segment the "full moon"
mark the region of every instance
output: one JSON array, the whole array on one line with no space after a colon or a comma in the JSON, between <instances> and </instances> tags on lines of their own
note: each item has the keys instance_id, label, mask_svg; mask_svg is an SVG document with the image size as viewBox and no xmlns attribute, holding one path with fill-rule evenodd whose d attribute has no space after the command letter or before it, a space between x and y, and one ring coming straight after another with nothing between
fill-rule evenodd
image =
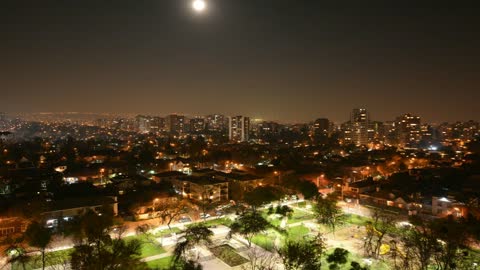
<instances>
[{"instance_id":1,"label":"full moon","mask_svg":"<svg viewBox=\"0 0 480 270\"><path fill-rule=\"evenodd\" d=\"M201 12L205 10L206 6L206 2L203 0L195 0L192 5L193 9L198 12Z\"/></svg>"}]
</instances>

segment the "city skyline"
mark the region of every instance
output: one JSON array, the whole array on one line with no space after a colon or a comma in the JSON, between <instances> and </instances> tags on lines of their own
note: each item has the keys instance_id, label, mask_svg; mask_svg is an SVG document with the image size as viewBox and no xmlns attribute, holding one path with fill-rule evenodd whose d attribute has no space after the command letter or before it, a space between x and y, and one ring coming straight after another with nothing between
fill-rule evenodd
<instances>
[{"instance_id":1,"label":"city skyline","mask_svg":"<svg viewBox=\"0 0 480 270\"><path fill-rule=\"evenodd\" d=\"M119 1L112 5L95 1L62 4L52 1L27 5L23 3L8 3L1 15L5 23L0 26L6 41L0 45L2 84L1 111L18 112L63 111L159 114L164 115L175 111L193 115L205 115L218 112L228 115L247 115L258 118L289 122L303 122L325 117L337 122L346 121L351 109L357 107L367 108L372 114L372 119L386 121L408 112L422 117L422 121L431 122L479 120L480 108L475 104L480 96L478 81L479 39L474 26L478 19L473 9L436 6L428 9L407 6L366 8L356 7L338 8L305 1L292 5L287 1L210 1L205 12L197 14L190 9L190 1L135 2Z\"/></svg>"},{"instance_id":2,"label":"city skyline","mask_svg":"<svg viewBox=\"0 0 480 270\"><path fill-rule=\"evenodd\" d=\"M357 3L298 0L132 0L100 1L19 0L3 2L0 11L0 238L0 269L164 270L211 269L279 270L322 269L380 270L480 269L480 61L479 8L436 2L428 6L409 2Z\"/></svg>"},{"instance_id":3,"label":"city skyline","mask_svg":"<svg viewBox=\"0 0 480 270\"><path fill-rule=\"evenodd\" d=\"M50 118L55 119L55 121L68 120L68 116L74 117L75 119L82 120L96 120L104 118L111 119L133 119L139 116L156 117L166 119L170 116L175 115L184 117L189 120L200 119L206 119L211 116L222 116L226 118L233 117L240 115L239 113L228 114L219 112L204 114L195 113L193 114L178 112L161 113L129 112L87 112L62 111L58 112L0 112L6 116L11 117L17 117L29 121L39 121L39 119ZM300 121L288 121L281 119L274 119L262 118L249 115L244 115L247 117L253 122L273 122L286 125L290 125L314 123L320 119L330 120L334 124L340 126L340 125L351 121L352 110L367 110L369 116L372 112L367 108L361 107L350 108L345 119L337 120L329 118L325 116L318 116ZM415 113L406 111L391 118L379 117L369 117L369 121L372 122L388 123L395 122L405 115L413 115L420 118L422 124L427 124L438 125L446 123L450 123L451 124L471 121L478 122L478 120L474 119L447 121L442 120L438 121L430 121Z\"/></svg>"}]
</instances>

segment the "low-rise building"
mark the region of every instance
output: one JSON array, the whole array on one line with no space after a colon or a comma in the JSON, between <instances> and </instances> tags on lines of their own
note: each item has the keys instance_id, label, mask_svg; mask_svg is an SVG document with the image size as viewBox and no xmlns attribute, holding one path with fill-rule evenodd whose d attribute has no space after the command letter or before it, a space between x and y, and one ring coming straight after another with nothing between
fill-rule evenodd
<instances>
[{"instance_id":1,"label":"low-rise building","mask_svg":"<svg viewBox=\"0 0 480 270\"><path fill-rule=\"evenodd\" d=\"M376 190L377 184L378 183L373 180L373 178L368 178L368 179L351 183L346 183L343 187L343 192L346 193L350 193L354 195L362 194L368 192Z\"/></svg>"},{"instance_id":2,"label":"low-rise building","mask_svg":"<svg viewBox=\"0 0 480 270\"><path fill-rule=\"evenodd\" d=\"M237 183L244 187L245 190L263 185L263 183L265 179L262 177L246 173L235 172L227 173L219 172L215 172L214 176L219 179L222 179L233 183Z\"/></svg>"},{"instance_id":3,"label":"low-rise building","mask_svg":"<svg viewBox=\"0 0 480 270\"><path fill-rule=\"evenodd\" d=\"M423 204L414 199L410 196L399 194L394 193L396 192L377 189L373 192L367 192L359 195L359 199L361 204L384 208L389 208L397 211L404 212L409 215L416 215L420 212L423 207Z\"/></svg>"},{"instance_id":4,"label":"low-rise building","mask_svg":"<svg viewBox=\"0 0 480 270\"><path fill-rule=\"evenodd\" d=\"M85 168L80 170L74 171L67 171L64 173L64 177L63 179L65 183L69 184L88 181L89 182L96 182L101 181L102 177L106 177L105 172L105 171L95 169L91 168Z\"/></svg>"},{"instance_id":5,"label":"low-rise building","mask_svg":"<svg viewBox=\"0 0 480 270\"><path fill-rule=\"evenodd\" d=\"M49 206L49 210L41 214L46 226L52 228L56 227L63 220L67 221L82 215L86 213L90 210L99 213L97 214L102 214L103 211L110 211L114 216L118 215L118 206L117 197L88 197L84 198L78 198L61 200L53 201Z\"/></svg>"},{"instance_id":6,"label":"low-rise building","mask_svg":"<svg viewBox=\"0 0 480 270\"><path fill-rule=\"evenodd\" d=\"M27 227L27 221L23 219L19 218L0 218L0 239L8 237L25 232L25 231Z\"/></svg>"},{"instance_id":7,"label":"low-rise building","mask_svg":"<svg viewBox=\"0 0 480 270\"><path fill-rule=\"evenodd\" d=\"M171 182L176 192L184 197L192 199L198 201L204 201L215 202L226 201L229 199L228 194L229 185L228 180L219 179L214 176L210 175L205 175L203 176L190 176L182 177L171 180Z\"/></svg>"},{"instance_id":8,"label":"low-rise building","mask_svg":"<svg viewBox=\"0 0 480 270\"><path fill-rule=\"evenodd\" d=\"M152 180L157 183L161 183L162 182L175 180L182 177L186 176L187 175L183 173L178 171L167 171L165 172L159 173L152 175Z\"/></svg>"},{"instance_id":9,"label":"low-rise building","mask_svg":"<svg viewBox=\"0 0 480 270\"><path fill-rule=\"evenodd\" d=\"M467 209L464 203L456 201L454 197L450 196L446 197L440 197L432 196L432 214L439 217L443 217L451 215L455 217L467 217Z\"/></svg>"}]
</instances>

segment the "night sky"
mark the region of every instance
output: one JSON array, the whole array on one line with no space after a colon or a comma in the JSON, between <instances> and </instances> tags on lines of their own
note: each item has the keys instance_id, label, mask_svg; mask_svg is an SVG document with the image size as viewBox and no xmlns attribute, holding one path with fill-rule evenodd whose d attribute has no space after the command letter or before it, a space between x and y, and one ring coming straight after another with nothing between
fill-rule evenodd
<instances>
[{"instance_id":1,"label":"night sky","mask_svg":"<svg viewBox=\"0 0 480 270\"><path fill-rule=\"evenodd\" d=\"M208 10L200 15L190 9L191 0L166 0L144 1L102 0L38 1L6 0L0 8L0 111L17 112L73 111L86 112L117 112L163 114L174 112L196 115L212 113L241 114L286 122L307 121L324 116L335 121L346 121L353 107L366 107L374 120L390 120L406 111L417 114L427 121L480 120L480 8L435 7L419 8L404 6L376 7L354 6L347 2L335 7L313 0L208 0Z\"/></svg>"}]
</instances>

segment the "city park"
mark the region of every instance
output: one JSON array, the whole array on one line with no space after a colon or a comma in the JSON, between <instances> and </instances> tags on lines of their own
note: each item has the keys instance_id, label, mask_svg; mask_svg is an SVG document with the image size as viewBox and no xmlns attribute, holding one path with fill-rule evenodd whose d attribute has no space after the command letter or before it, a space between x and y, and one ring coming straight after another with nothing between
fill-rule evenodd
<instances>
[{"instance_id":1,"label":"city park","mask_svg":"<svg viewBox=\"0 0 480 270\"><path fill-rule=\"evenodd\" d=\"M195 266L201 265L205 269L405 269L395 266L408 256L401 248L393 247L395 235L403 230L409 223L399 220L391 214L380 215L378 211L357 205L353 206L328 198L319 198L322 202L302 200L284 200L251 206L242 213L231 213L220 216L200 219L196 221L182 222L166 225L157 219L146 222L140 222L110 227L109 234L112 239L121 238L127 243L136 242L141 243L138 254L131 257L146 264L149 269L191 269L178 266L178 261L188 262ZM41 269L44 264L46 269L83 269L70 266L74 248L70 245L63 246L51 242L46 249L44 257L38 252L25 263L20 260L12 260L11 269ZM310 243L304 247L310 248L310 254L302 254L300 243ZM317 268L305 268L309 260Z\"/></svg>"}]
</instances>

